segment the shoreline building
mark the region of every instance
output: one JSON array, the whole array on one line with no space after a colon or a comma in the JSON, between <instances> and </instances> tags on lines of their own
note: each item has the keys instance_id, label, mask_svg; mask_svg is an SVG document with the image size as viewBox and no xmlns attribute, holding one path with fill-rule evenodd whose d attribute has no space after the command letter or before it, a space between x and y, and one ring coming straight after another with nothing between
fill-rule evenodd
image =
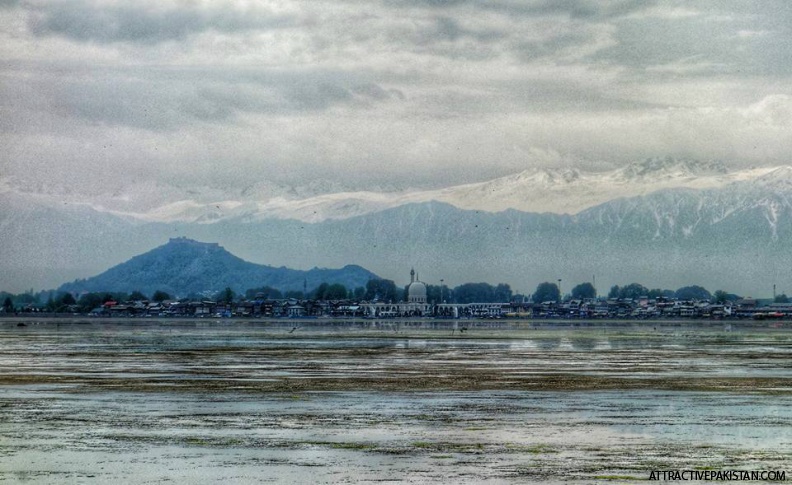
<instances>
[{"instance_id":1,"label":"shoreline building","mask_svg":"<svg viewBox=\"0 0 792 485\"><path fill-rule=\"evenodd\" d=\"M376 318L399 317L426 316L431 315L431 306L427 300L427 288L426 284L420 281L413 267L410 272L410 283L407 288L407 301L392 303L377 302L366 304L368 316Z\"/></svg>"}]
</instances>

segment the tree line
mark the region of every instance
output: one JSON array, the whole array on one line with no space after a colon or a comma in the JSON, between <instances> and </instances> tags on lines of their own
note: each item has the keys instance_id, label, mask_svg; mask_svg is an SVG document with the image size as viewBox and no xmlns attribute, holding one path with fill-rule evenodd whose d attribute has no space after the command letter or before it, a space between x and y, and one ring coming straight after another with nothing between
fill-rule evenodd
<instances>
[{"instance_id":1,"label":"tree line","mask_svg":"<svg viewBox=\"0 0 792 485\"><path fill-rule=\"evenodd\" d=\"M428 303L504 303L512 301L555 302L573 299L580 300L597 298L597 292L592 283L586 282L574 286L570 292L562 297L559 285L551 282L540 283L531 295L515 294L507 283L495 284L481 283L465 283L452 288L445 285L426 285ZM238 300L276 299L357 300L395 302L408 300L408 286L400 288L390 279L371 279L365 286L352 289L338 283L323 283L309 292L291 290L285 292L269 286L251 288L239 294L227 288L210 297L213 301L230 303ZM7 313L22 311L32 305L50 312L64 312L73 309L80 312L88 312L108 302L142 301L159 302L170 300L173 296L164 291L158 290L148 297L139 291L126 292L96 292L84 294L77 300L71 293L48 291L36 293L31 291L19 294L0 292L1 308ZM638 283L631 283L624 286L613 285L606 296L614 299L661 298L673 298L681 300L708 300L720 303L739 300L740 296L720 289L712 293L697 284L676 289L650 289ZM776 303L790 303L789 297L783 293L775 296ZM206 300L206 295L190 294L188 300Z\"/></svg>"},{"instance_id":2,"label":"tree line","mask_svg":"<svg viewBox=\"0 0 792 485\"><path fill-rule=\"evenodd\" d=\"M86 313L108 302L141 301L147 301L160 302L171 299L170 295L163 291L155 291L150 298L138 291L134 291L130 293L122 292L98 292L86 293L76 300L70 292L59 292L49 291L36 294L29 292L16 295L5 292L0 292L0 299L2 299L2 308L5 313L21 312L33 305L41 308L45 311L60 313L75 310L82 313Z\"/></svg>"},{"instance_id":3,"label":"tree line","mask_svg":"<svg viewBox=\"0 0 792 485\"><path fill-rule=\"evenodd\" d=\"M650 289L638 283L631 283L624 286L615 285L611 287L607 295L607 299L637 299L641 297L647 297L651 299L664 298L682 300L709 300L720 304L741 299L739 295L722 290L717 290L713 294L703 287L697 285L685 286L675 290L654 288ZM548 301L557 302L563 300L557 283L545 282L538 285L532 296L533 302L539 303ZM571 299L580 300L597 298L597 292L593 285L587 282L576 285L563 299L567 300ZM790 299L785 293L774 296L774 303L789 303Z\"/></svg>"},{"instance_id":4,"label":"tree line","mask_svg":"<svg viewBox=\"0 0 792 485\"><path fill-rule=\"evenodd\" d=\"M253 287L239 294L229 287L210 296L195 294L187 295L186 300L208 300L229 303L242 300L312 299L317 300L356 300L396 302L407 300L408 287L399 288L391 279L372 279L363 287L349 288L339 283L323 283L309 292L296 290L284 291L269 286ZM146 301L160 302L174 298L166 292L158 290L149 297L139 291L127 292L93 292L84 294L77 300L71 293L65 292L46 291L35 293L31 291L15 295L7 292L0 292L0 298L3 302L3 310L7 313L21 311L32 306L51 312L62 312L71 311L88 312L109 302ZM514 296L508 284L466 283L453 288L443 285L427 285L427 300L431 303L509 302Z\"/></svg>"},{"instance_id":5,"label":"tree line","mask_svg":"<svg viewBox=\"0 0 792 485\"><path fill-rule=\"evenodd\" d=\"M394 281L386 279L370 279L365 286L351 289L337 283L332 284L323 283L307 295L300 291L287 292L283 293L276 289L269 287L252 288L245 292L245 298L251 300L260 297L271 299L289 298L325 300L341 300L346 299L371 301L376 300L390 302L407 301L409 284L401 288L396 285ZM493 285L486 283L467 283L451 288L445 285L436 285L426 284L427 296L427 301L432 303L510 302L514 296L509 285L504 283Z\"/></svg>"}]
</instances>

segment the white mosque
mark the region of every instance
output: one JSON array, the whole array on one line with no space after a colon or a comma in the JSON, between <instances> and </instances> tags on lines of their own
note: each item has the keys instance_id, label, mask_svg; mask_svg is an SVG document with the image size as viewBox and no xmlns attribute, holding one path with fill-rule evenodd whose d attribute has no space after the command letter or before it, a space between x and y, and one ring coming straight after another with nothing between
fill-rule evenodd
<instances>
[{"instance_id":1,"label":"white mosque","mask_svg":"<svg viewBox=\"0 0 792 485\"><path fill-rule=\"evenodd\" d=\"M509 303L436 303L430 304L427 299L427 285L419 280L415 271L411 268L410 275L410 283L407 288L407 300L397 303L379 302L362 304L368 317L375 318L440 316L448 318L459 318L463 316L474 317L490 317L499 316L509 311Z\"/></svg>"},{"instance_id":2,"label":"white mosque","mask_svg":"<svg viewBox=\"0 0 792 485\"><path fill-rule=\"evenodd\" d=\"M389 303L380 302L365 304L369 316L377 318L414 316L427 316L431 314L431 306L427 300L427 288L426 284L420 281L414 269L410 270L410 283L407 288L407 302Z\"/></svg>"}]
</instances>

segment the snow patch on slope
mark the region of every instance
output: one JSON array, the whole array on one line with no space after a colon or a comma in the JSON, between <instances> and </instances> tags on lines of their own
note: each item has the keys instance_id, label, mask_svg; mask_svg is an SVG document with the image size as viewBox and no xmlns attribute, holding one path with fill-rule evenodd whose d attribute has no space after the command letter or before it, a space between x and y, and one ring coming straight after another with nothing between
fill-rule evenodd
<instances>
[{"instance_id":1,"label":"snow patch on slope","mask_svg":"<svg viewBox=\"0 0 792 485\"><path fill-rule=\"evenodd\" d=\"M284 187L265 181L257 181L231 193L211 188L186 188L159 182L148 182L84 201L58 194L48 197L58 201L64 200L88 204L97 210L144 221L213 223L222 220L233 219L245 222L256 222L268 219L293 219L311 223L329 220L341 220L381 211L412 203L435 201L447 203L461 209L499 212L511 209L536 213L575 214L615 199L643 196L669 189L718 189L734 184L753 184L775 192L792 193L792 167L764 167L730 172L720 162L703 162L665 157L642 160L609 172L586 172L575 168L557 169L533 169L487 181L431 190L391 190L347 191L317 183L310 183L301 189ZM8 181L0 180L0 193L14 190Z\"/></svg>"}]
</instances>

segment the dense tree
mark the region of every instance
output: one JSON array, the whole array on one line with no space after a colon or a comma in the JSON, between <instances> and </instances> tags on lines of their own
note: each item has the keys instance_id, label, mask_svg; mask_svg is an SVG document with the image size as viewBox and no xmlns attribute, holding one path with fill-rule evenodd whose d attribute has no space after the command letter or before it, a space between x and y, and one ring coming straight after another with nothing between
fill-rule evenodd
<instances>
[{"instance_id":1,"label":"dense tree","mask_svg":"<svg viewBox=\"0 0 792 485\"><path fill-rule=\"evenodd\" d=\"M52 294L50 292L50 294L45 304L45 307L48 312L53 312L56 310L57 304L54 299Z\"/></svg>"},{"instance_id":2,"label":"dense tree","mask_svg":"<svg viewBox=\"0 0 792 485\"><path fill-rule=\"evenodd\" d=\"M573 299L592 299L596 297L596 291L592 283L587 282L579 284L572 289L571 295Z\"/></svg>"},{"instance_id":3,"label":"dense tree","mask_svg":"<svg viewBox=\"0 0 792 485\"><path fill-rule=\"evenodd\" d=\"M365 287L358 287L354 289L353 294L353 298L357 300L362 300L365 296L366 291Z\"/></svg>"},{"instance_id":4,"label":"dense tree","mask_svg":"<svg viewBox=\"0 0 792 485\"><path fill-rule=\"evenodd\" d=\"M640 284L636 283L632 283L623 287L616 285L612 286L607 298L630 299L636 299L643 296L648 297L650 292L647 288Z\"/></svg>"},{"instance_id":5,"label":"dense tree","mask_svg":"<svg viewBox=\"0 0 792 485\"><path fill-rule=\"evenodd\" d=\"M722 304L731 301L731 302L739 300L741 298L738 295L729 293L723 290L718 290L713 294L713 298L716 303Z\"/></svg>"},{"instance_id":6,"label":"dense tree","mask_svg":"<svg viewBox=\"0 0 792 485\"><path fill-rule=\"evenodd\" d=\"M394 302L398 300L396 284L392 280L382 279L371 279L366 284L366 292L364 296L365 299L370 301L376 299L383 301L390 301Z\"/></svg>"},{"instance_id":7,"label":"dense tree","mask_svg":"<svg viewBox=\"0 0 792 485\"><path fill-rule=\"evenodd\" d=\"M283 298L282 292L278 289L267 286L257 288L253 288L246 290L245 294L245 298L249 300L253 300L261 297L264 299L279 299Z\"/></svg>"},{"instance_id":8,"label":"dense tree","mask_svg":"<svg viewBox=\"0 0 792 485\"><path fill-rule=\"evenodd\" d=\"M347 298L348 292L345 286L338 283L330 284L323 282L313 291L314 298L318 300L339 300Z\"/></svg>"},{"instance_id":9,"label":"dense tree","mask_svg":"<svg viewBox=\"0 0 792 485\"><path fill-rule=\"evenodd\" d=\"M782 293L783 294L776 295L774 299L775 304L776 303L790 303L790 299L789 298L786 294Z\"/></svg>"},{"instance_id":10,"label":"dense tree","mask_svg":"<svg viewBox=\"0 0 792 485\"><path fill-rule=\"evenodd\" d=\"M129 299L135 301L140 301L147 300L147 297L141 292L137 290L135 290L129 295Z\"/></svg>"},{"instance_id":11,"label":"dense tree","mask_svg":"<svg viewBox=\"0 0 792 485\"><path fill-rule=\"evenodd\" d=\"M327 284L329 283L323 282L312 292L314 300L315 299L320 300L324 300L326 299L325 295L329 286L331 285Z\"/></svg>"},{"instance_id":12,"label":"dense tree","mask_svg":"<svg viewBox=\"0 0 792 485\"><path fill-rule=\"evenodd\" d=\"M67 292L54 299L51 293L45 305L47 311L52 312L61 312L68 311L70 305L74 305L77 303L71 293Z\"/></svg>"},{"instance_id":13,"label":"dense tree","mask_svg":"<svg viewBox=\"0 0 792 485\"><path fill-rule=\"evenodd\" d=\"M34 303L38 300L33 294L31 289L29 292L16 295L15 301L18 305L22 305Z\"/></svg>"},{"instance_id":14,"label":"dense tree","mask_svg":"<svg viewBox=\"0 0 792 485\"><path fill-rule=\"evenodd\" d=\"M512 291L509 285L501 283L496 286L481 282L483 283L466 283L453 289L453 298L456 303L470 303L479 302L483 303L500 302L506 302L510 301L512 295Z\"/></svg>"},{"instance_id":15,"label":"dense tree","mask_svg":"<svg viewBox=\"0 0 792 485\"><path fill-rule=\"evenodd\" d=\"M637 299L644 296L649 297L650 295L650 290L644 286L638 283L632 283L623 287L615 285L609 290L608 298L629 299ZM666 290L661 290L653 290L658 297L665 293Z\"/></svg>"},{"instance_id":16,"label":"dense tree","mask_svg":"<svg viewBox=\"0 0 792 485\"><path fill-rule=\"evenodd\" d=\"M167 293L163 291L159 290L156 290L152 296L152 300L159 303L163 301L171 299L171 296Z\"/></svg>"},{"instance_id":17,"label":"dense tree","mask_svg":"<svg viewBox=\"0 0 792 485\"><path fill-rule=\"evenodd\" d=\"M713 298L709 291L700 286L694 285L680 288L675 292L675 298L682 300L709 300Z\"/></svg>"},{"instance_id":18,"label":"dense tree","mask_svg":"<svg viewBox=\"0 0 792 485\"><path fill-rule=\"evenodd\" d=\"M544 282L538 285L532 297L534 303L541 303L549 301L556 302L560 300L560 290L556 283Z\"/></svg>"},{"instance_id":19,"label":"dense tree","mask_svg":"<svg viewBox=\"0 0 792 485\"><path fill-rule=\"evenodd\" d=\"M103 295L103 302L107 302L111 301L120 302L126 301L129 299L127 293L123 292L108 292Z\"/></svg>"},{"instance_id":20,"label":"dense tree","mask_svg":"<svg viewBox=\"0 0 792 485\"><path fill-rule=\"evenodd\" d=\"M283 297L287 299L304 299L306 295L305 295L303 291L299 290L289 290L284 293Z\"/></svg>"},{"instance_id":21,"label":"dense tree","mask_svg":"<svg viewBox=\"0 0 792 485\"><path fill-rule=\"evenodd\" d=\"M454 288L454 297L456 303L493 302L494 300L494 288L490 285L486 283L465 283Z\"/></svg>"},{"instance_id":22,"label":"dense tree","mask_svg":"<svg viewBox=\"0 0 792 485\"><path fill-rule=\"evenodd\" d=\"M510 302L513 294L512 290L508 284L500 283L495 287L494 292L495 302L499 302L503 303Z\"/></svg>"},{"instance_id":23,"label":"dense tree","mask_svg":"<svg viewBox=\"0 0 792 485\"><path fill-rule=\"evenodd\" d=\"M451 301L451 289L444 285L435 285L427 284L427 298L428 302L433 303L442 303L443 300L447 301Z\"/></svg>"},{"instance_id":24,"label":"dense tree","mask_svg":"<svg viewBox=\"0 0 792 485\"><path fill-rule=\"evenodd\" d=\"M329 285L326 291L325 296L325 300L339 300L346 299L348 295L347 288L342 284L338 283L334 283Z\"/></svg>"},{"instance_id":25,"label":"dense tree","mask_svg":"<svg viewBox=\"0 0 792 485\"><path fill-rule=\"evenodd\" d=\"M661 297L668 298L674 298L675 293L673 290L663 289L658 288L656 289L649 290L647 297L654 299Z\"/></svg>"},{"instance_id":26,"label":"dense tree","mask_svg":"<svg viewBox=\"0 0 792 485\"><path fill-rule=\"evenodd\" d=\"M3 303L3 308L6 313L10 313L14 311L14 307L13 302L10 296L6 296Z\"/></svg>"},{"instance_id":27,"label":"dense tree","mask_svg":"<svg viewBox=\"0 0 792 485\"><path fill-rule=\"evenodd\" d=\"M78 302L79 310L84 313L89 312L96 308L101 306L105 301L105 295L102 293L87 293L80 297Z\"/></svg>"},{"instance_id":28,"label":"dense tree","mask_svg":"<svg viewBox=\"0 0 792 485\"><path fill-rule=\"evenodd\" d=\"M227 304L232 303L235 297L235 293L230 287L226 287L223 291L219 292L215 297L215 301L219 302L223 302Z\"/></svg>"},{"instance_id":29,"label":"dense tree","mask_svg":"<svg viewBox=\"0 0 792 485\"><path fill-rule=\"evenodd\" d=\"M637 299L643 296L648 296L649 290L644 286L640 284L636 283L632 283L620 289L620 298L627 299Z\"/></svg>"},{"instance_id":30,"label":"dense tree","mask_svg":"<svg viewBox=\"0 0 792 485\"><path fill-rule=\"evenodd\" d=\"M431 303L440 303L440 286L436 285L427 284L427 301ZM448 293L445 294L448 295Z\"/></svg>"}]
</instances>

